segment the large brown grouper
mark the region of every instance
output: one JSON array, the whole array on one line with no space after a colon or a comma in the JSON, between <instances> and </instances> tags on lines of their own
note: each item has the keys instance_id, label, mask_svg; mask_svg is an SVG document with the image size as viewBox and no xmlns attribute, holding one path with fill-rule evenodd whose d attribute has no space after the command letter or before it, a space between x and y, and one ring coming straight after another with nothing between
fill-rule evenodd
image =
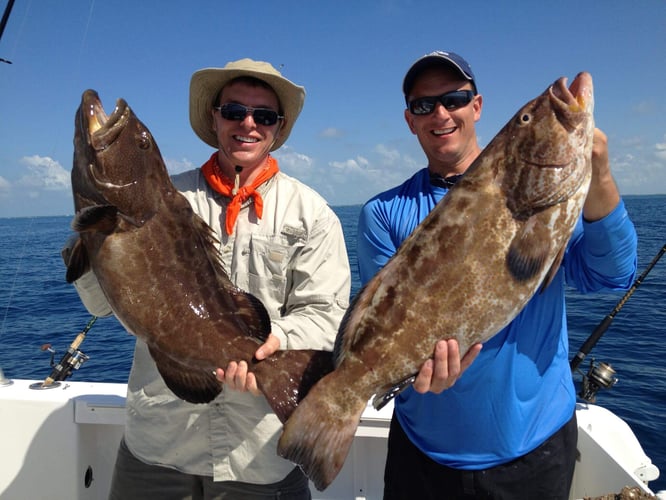
<instances>
[{"instance_id":1,"label":"large brown grouper","mask_svg":"<svg viewBox=\"0 0 666 500\"><path fill-rule=\"evenodd\" d=\"M463 354L475 343L486 341L513 320L538 289L548 284L559 266L568 241L579 218L591 178L591 152L594 129L592 77L581 72L568 90L562 77L538 97L525 105L502 129L453 188L403 243L394 256L356 296L340 327L335 351L336 369L317 383L285 424L277 453L300 465L319 490L326 488L341 469L368 398L382 401L416 373L432 353L436 340L455 337ZM457 311L446 315L440 311Z\"/></svg>"},{"instance_id":2,"label":"large brown grouper","mask_svg":"<svg viewBox=\"0 0 666 500\"><path fill-rule=\"evenodd\" d=\"M331 353L305 350L279 351L264 361L253 361L254 352L270 332L270 318L259 300L233 286L223 269L212 230L193 211L185 197L174 188L152 135L123 100L119 100L111 116L105 114L96 92L89 90L84 93L75 119L74 156L72 183L76 214L72 227L80 236L72 251L67 270L67 281L72 282L88 270L92 269L114 313L126 329L146 343L167 386L179 397L192 403L204 403L213 399L223 388L214 375L215 367L226 368L230 361L246 360L257 377L258 385L281 420L285 420L309 386L333 368Z\"/></svg>"}]
</instances>

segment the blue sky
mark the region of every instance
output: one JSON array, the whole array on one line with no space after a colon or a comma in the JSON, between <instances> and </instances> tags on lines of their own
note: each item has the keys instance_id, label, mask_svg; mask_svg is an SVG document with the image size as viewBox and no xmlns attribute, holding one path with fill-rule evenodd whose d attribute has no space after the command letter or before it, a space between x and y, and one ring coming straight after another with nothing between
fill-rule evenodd
<instances>
[{"instance_id":1,"label":"blue sky","mask_svg":"<svg viewBox=\"0 0 666 500\"><path fill-rule=\"evenodd\" d=\"M283 170L317 189L333 205L360 204L378 192L395 185L426 164L424 155L404 122L401 83L405 72L416 58L437 48L461 53L472 65L485 106L477 130L484 146L518 109L561 75L572 79L581 70L589 71L595 80L595 122L608 135L613 172L623 194L666 193L666 33L666 3L662 0L623 0L542 2L377 0L302 1L152 0L17 0L0 43L0 57L14 64L0 64L0 217L72 214L70 180L74 113L85 88L97 89L108 114L119 96L125 98L156 138L171 174L201 165L213 151L191 131L188 115L188 84L193 71L245 57L272 62L289 79L307 88L305 107L286 145L276 155ZM8 0L0 0L3 12Z\"/></svg>"}]
</instances>

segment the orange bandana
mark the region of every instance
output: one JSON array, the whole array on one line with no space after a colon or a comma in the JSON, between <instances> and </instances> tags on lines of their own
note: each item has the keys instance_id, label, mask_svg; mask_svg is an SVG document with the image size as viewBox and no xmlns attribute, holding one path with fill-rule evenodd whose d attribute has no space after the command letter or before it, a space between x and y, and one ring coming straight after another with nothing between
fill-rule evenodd
<instances>
[{"instance_id":1,"label":"orange bandana","mask_svg":"<svg viewBox=\"0 0 666 500\"><path fill-rule=\"evenodd\" d=\"M251 185L241 187L234 193L234 182L223 175L219 166L217 159L217 151L211 157L201 168L204 176L211 187L219 193L231 199L226 211L226 217L225 228L228 235L232 234L234 226L242 205L244 201L251 197L253 198L256 213L258 218L261 218L263 213L263 200L260 194L256 190L259 186L271 178L278 173L279 169L277 161L272 156L268 156L267 161L267 166L255 179Z\"/></svg>"}]
</instances>

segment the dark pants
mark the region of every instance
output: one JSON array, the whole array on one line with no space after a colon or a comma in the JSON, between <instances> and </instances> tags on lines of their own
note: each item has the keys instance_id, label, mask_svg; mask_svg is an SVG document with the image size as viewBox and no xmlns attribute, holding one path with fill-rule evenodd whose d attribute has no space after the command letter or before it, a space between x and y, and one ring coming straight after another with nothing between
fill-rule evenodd
<instances>
[{"instance_id":1,"label":"dark pants","mask_svg":"<svg viewBox=\"0 0 666 500\"><path fill-rule=\"evenodd\" d=\"M134 457L123 440L120 445L114 471L109 499L114 500L251 500L285 499L290 500L307 500L311 499L308 481L298 466L280 482L263 485L245 483L234 481L214 482L212 477L186 474L170 468L147 464Z\"/></svg>"},{"instance_id":2,"label":"dark pants","mask_svg":"<svg viewBox=\"0 0 666 500\"><path fill-rule=\"evenodd\" d=\"M437 463L419 450L408 438L395 417L391 421L388 446L388 453L384 479L384 500L439 499L459 499L532 500L537 499L568 500L577 454L577 423L575 412L572 419L540 446L531 452L508 463L484 470L473 471L453 469Z\"/></svg>"}]
</instances>

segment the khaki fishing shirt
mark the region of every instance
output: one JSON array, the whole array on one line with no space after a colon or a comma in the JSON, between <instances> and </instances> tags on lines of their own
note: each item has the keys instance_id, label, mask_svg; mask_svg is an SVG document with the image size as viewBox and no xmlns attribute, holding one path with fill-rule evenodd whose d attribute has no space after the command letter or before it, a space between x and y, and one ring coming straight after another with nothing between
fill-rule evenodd
<instances>
[{"instance_id":1,"label":"khaki fishing shirt","mask_svg":"<svg viewBox=\"0 0 666 500\"><path fill-rule=\"evenodd\" d=\"M211 190L200 170L196 169L173 177L174 184L186 197L194 209L213 229L219 239L223 265L235 285L259 298L270 314L273 333L280 338L281 349L304 348L332 350L338 326L348 305L351 281L349 265L340 221L321 196L305 185L281 172L258 188L264 203L262 220L257 218L251 198L244 203L231 236L224 231L225 208L229 200ZM279 457L276 452L282 425L263 397L224 389L215 400L205 405L190 404L176 397L164 384L144 342L137 340L128 386L125 438L128 447L136 457L148 463L164 465L190 474L212 476L216 481L229 480L266 484L280 481L294 468L293 464ZM89 273L75 283L82 300L91 313L99 316L112 314L93 274Z\"/></svg>"}]
</instances>

